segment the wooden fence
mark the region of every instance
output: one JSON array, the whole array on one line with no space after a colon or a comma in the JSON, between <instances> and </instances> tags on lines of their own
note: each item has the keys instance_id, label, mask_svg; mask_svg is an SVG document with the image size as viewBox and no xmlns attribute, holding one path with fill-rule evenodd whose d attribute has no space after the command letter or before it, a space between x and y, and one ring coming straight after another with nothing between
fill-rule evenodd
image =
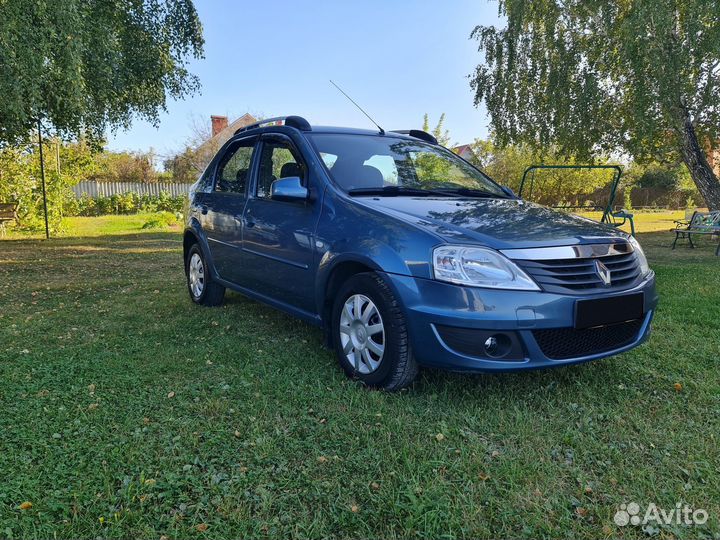
<instances>
[{"instance_id":1,"label":"wooden fence","mask_svg":"<svg viewBox=\"0 0 720 540\"><path fill-rule=\"evenodd\" d=\"M191 184L179 183L150 183L126 182L108 182L82 181L71 188L76 197L80 197L84 194L92 198L105 197L132 192L141 195L149 195L158 196L161 192L165 192L173 196L178 196L187 194Z\"/></svg>"}]
</instances>

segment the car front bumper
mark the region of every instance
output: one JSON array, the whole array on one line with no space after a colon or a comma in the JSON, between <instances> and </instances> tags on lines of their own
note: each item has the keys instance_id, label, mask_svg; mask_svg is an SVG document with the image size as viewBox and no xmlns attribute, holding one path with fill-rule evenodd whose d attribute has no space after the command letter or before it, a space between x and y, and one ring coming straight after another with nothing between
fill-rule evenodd
<instances>
[{"instance_id":1,"label":"car front bumper","mask_svg":"<svg viewBox=\"0 0 720 540\"><path fill-rule=\"evenodd\" d=\"M444 282L394 274L383 275L401 301L405 309L410 340L414 355L421 365L460 371L477 371L481 372L527 370L559 366L589 361L617 354L631 349L643 343L649 336L651 323L658 300L655 285L654 273L650 273L639 285L625 291L585 296L556 294L539 291L509 291L460 286ZM592 332L574 331L575 301L625 295L642 292L644 299L644 316L633 323L633 328L613 327L625 331L625 338L614 344L613 339L601 341L598 334L613 332L613 328L597 329ZM505 332L517 340L521 352L510 359L494 359L481 352L484 339L495 332ZM574 340L578 354L554 356L550 349L556 349L551 341L565 338ZM472 348L473 336L477 336L477 343L472 353L447 339L447 328L462 336L462 342ZM582 351L583 340L593 342L595 346ZM555 329L556 333L546 332Z\"/></svg>"}]
</instances>

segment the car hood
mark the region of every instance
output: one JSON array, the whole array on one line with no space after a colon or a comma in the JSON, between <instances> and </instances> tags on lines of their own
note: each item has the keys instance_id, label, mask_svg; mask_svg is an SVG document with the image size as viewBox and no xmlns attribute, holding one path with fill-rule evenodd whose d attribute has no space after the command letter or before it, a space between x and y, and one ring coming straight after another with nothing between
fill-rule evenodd
<instances>
[{"instance_id":1,"label":"car hood","mask_svg":"<svg viewBox=\"0 0 720 540\"><path fill-rule=\"evenodd\" d=\"M428 230L449 242L478 243L499 249L582 244L624 240L628 235L611 226L578 216L558 211L533 203L517 199L428 197L368 197L355 199L367 205Z\"/></svg>"}]
</instances>

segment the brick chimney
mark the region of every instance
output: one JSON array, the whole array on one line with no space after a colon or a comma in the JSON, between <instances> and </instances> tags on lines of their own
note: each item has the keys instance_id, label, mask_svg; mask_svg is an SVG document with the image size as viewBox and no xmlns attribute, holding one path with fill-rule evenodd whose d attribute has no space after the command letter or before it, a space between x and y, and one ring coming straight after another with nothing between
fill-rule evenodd
<instances>
[{"instance_id":1,"label":"brick chimney","mask_svg":"<svg viewBox=\"0 0 720 540\"><path fill-rule=\"evenodd\" d=\"M221 131L228 126L228 116L221 116L211 115L212 133L213 137Z\"/></svg>"}]
</instances>

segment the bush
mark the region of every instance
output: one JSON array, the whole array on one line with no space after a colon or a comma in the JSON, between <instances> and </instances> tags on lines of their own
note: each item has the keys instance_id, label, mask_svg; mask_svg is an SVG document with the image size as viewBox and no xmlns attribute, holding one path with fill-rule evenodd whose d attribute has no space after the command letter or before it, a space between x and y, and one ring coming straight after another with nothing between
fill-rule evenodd
<instances>
[{"instance_id":1,"label":"bush","mask_svg":"<svg viewBox=\"0 0 720 540\"><path fill-rule=\"evenodd\" d=\"M118 194L107 197L101 196L97 198L92 198L85 194L78 198L67 202L65 209L65 215L86 216L93 216L113 214L132 214L140 212L155 212L159 211L173 213L181 212L183 207L184 199L182 195L175 197L166 192L161 192L159 196L145 195L139 195L132 192Z\"/></svg>"},{"instance_id":2,"label":"bush","mask_svg":"<svg viewBox=\"0 0 720 540\"><path fill-rule=\"evenodd\" d=\"M176 214L169 212L161 212L155 215L154 215L147 220L145 222L142 226L142 229L157 229L164 228L178 224L178 217Z\"/></svg>"}]
</instances>

